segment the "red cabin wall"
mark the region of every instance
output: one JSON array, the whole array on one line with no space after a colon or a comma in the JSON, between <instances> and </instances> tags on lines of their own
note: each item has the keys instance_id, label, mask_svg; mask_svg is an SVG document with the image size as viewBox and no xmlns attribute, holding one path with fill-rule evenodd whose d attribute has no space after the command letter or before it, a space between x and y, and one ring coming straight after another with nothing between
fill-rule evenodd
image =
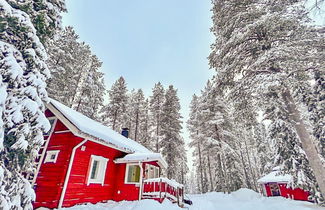
<instances>
[{"instance_id":1,"label":"red cabin wall","mask_svg":"<svg viewBox=\"0 0 325 210\"><path fill-rule=\"evenodd\" d=\"M56 163L42 163L37 177L35 186L36 200L34 203L34 208L42 206L50 208L54 208L58 206L58 203L63 186L64 180L68 165L72 149L75 145L79 143L82 139L73 135L71 132L59 133L55 133L58 131L64 131L68 129L58 120L57 121L54 130L49 141L47 150L60 150Z\"/></svg>"},{"instance_id":2,"label":"red cabin wall","mask_svg":"<svg viewBox=\"0 0 325 210\"><path fill-rule=\"evenodd\" d=\"M288 198L296 200L308 201L309 193L309 192L302 190L304 189L297 188L293 189L291 188L287 188L287 185L284 183L278 183L279 189L280 189L280 193L282 197ZM271 191L269 185L271 183L268 183L264 184L266 192L266 196L272 196Z\"/></svg>"},{"instance_id":3,"label":"red cabin wall","mask_svg":"<svg viewBox=\"0 0 325 210\"><path fill-rule=\"evenodd\" d=\"M99 201L113 200L115 190L116 180L120 178L120 174L117 173L119 166L112 161L117 158L125 155L125 153L94 142L89 141L82 145L85 146L85 151L82 151L80 146L76 151L74 161L71 172L68 185L63 204L63 207L67 207L72 206L79 203L88 203L86 202L94 203L101 202ZM91 183L87 185L89 166L90 168L91 155L95 155L104 157L108 159L104 184L97 184ZM124 179L124 173L123 176Z\"/></svg>"},{"instance_id":4,"label":"red cabin wall","mask_svg":"<svg viewBox=\"0 0 325 210\"><path fill-rule=\"evenodd\" d=\"M113 200L117 201L126 200L138 200L140 184L125 184L126 164L115 164L113 160L117 158L122 157L127 154L120 151L92 141L87 141L84 145L86 150L81 151L81 146L77 149L75 155L68 184L63 203L63 207L69 207L78 204L90 202L95 203L108 200ZM56 163L42 163L37 177L35 186L36 200L34 203L34 208L42 207L53 208L57 208L58 206L68 168L73 148L85 139L77 137L61 122L57 120L52 134L49 140L49 144L47 150L60 150ZM91 155L101 156L109 159L107 165L104 185L98 184L92 184L87 185L88 173L91 159ZM47 117L55 116L48 109L45 113ZM157 162L146 163L158 166ZM144 169L146 164L143 164Z\"/></svg>"},{"instance_id":5,"label":"red cabin wall","mask_svg":"<svg viewBox=\"0 0 325 210\"><path fill-rule=\"evenodd\" d=\"M113 200L117 201L128 200L138 200L139 198L139 189L140 184L126 184L125 182L126 164L118 164L118 166L117 175L115 180L116 184L116 187L114 192L114 196Z\"/></svg>"}]
</instances>

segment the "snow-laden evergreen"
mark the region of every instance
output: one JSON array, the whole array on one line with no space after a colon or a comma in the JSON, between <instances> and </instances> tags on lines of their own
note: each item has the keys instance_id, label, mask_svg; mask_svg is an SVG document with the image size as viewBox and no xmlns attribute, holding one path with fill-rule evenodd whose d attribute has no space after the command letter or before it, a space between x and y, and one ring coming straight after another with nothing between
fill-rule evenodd
<instances>
[{"instance_id":1,"label":"snow-laden evergreen","mask_svg":"<svg viewBox=\"0 0 325 210\"><path fill-rule=\"evenodd\" d=\"M126 120L127 116L127 107L128 101L127 88L126 83L123 77L120 77L112 86L108 91L109 103L102 108L101 113L101 117L103 122L114 130L118 132L120 132L123 126L125 126Z\"/></svg>"},{"instance_id":2,"label":"snow-laden evergreen","mask_svg":"<svg viewBox=\"0 0 325 210\"><path fill-rule=\"evenodd\" d=\"M48 84L48 88L49 96L80 112L93 119L99 119L98 112L103 103L103 97L105 92L104 79L103 80L104 74L99 71L102 64L97 57L98 56L92 54L90 47L83 42L78 41L79 37L72 27L66 27L57 37L55 40L48 43L49 58L47 62L51 72L52 76L47 82Z\"/></svg>"},{"instance_id":3,"label":"snow-laden evergreen","mask_svg":"<svg viewBox=\"0 0 325 210\"><path fill-rule=\"evenodd\" d=\"M161 152L168 164L168 167L166 171L166 174L169 179L175 179L178 181L186 174L186 170L183 166L186 164L186 160L184 156L185 152L185 146L184 141L180 134L181 134L182 125L180 124L182 123L181 119L179 99L177 95L177 90L171 84L166 91L164 103L162 109L162 113L161 120L162 118L161 131L162 139L160 140L160 144Z\"/></svg>"},{"instance_id":4,"label":"snow-laden evergreen","mask_svg":"<svg viewBox=\"0 0 325 210\"><path fill-rule=\"evenodd\" d=\"M22 176L22 172L29 172L34 170L32 164L39 148L43 142L43 132L50 130L50 125L44 114L44 102L48 101L45 82L50 76L50 72L46 64L47 54L43 44L53 37L53 36L60 27L61 19L60 12L65 10L64 4L64 0L21 1L9 0L10 1L0 0L0 7L0 107L0 209L32 209L31 201L35 198L34 193L28 181Z\"/></svg>"},{"instance_id":5,"label":"snow-laden evergreen","mask_svg":"<svg viewBox=\"0 0 325 210\"><path fill-rule=\"evenodd\" d=\"M161 123L162 109L165 98L164 95L165 94L164 89L161 83L159 81L154 87L152 90L152 96L150 96L150 103L149 107L150 113L150 118L151 134L155 140L154 147L156 152L159 152L160 148L159 147L159 142L161 138L161 132L160 134L161 127Z\"/></svg>"},{"instance_id":6,"label":"snow-laden evergreen","mask_svg":"<svg viewBox=\"0 0 325 210\"><path fill-rule=\"evenodd\" d=\"M237 146L243 161L243 169L246 187L256 189L256 178L262 173L266 173L270 166L281 165L281 169L286 173L291 173L294 178L290 186L301 187L310 191L313 197L321 201L319 192L325 192L325 170L320 157L322 146L319 135L323 130L318 128L322 121L318 119L322 104L322 91L314 91L308 102L309 110L304 100L310 92L308 82L316 79L318 72L322 72L324 64L324 34L324 29L315 27L310 24L303 1L292 1L284 0L276 2L251 0L245 1L239 1L233 0L221 1L215 0L213 4L213 24L212 31L216 36L216 40L212 47L212 51L209 57L210 66L216 69L217 73L213 81L220 91L230 108L236 130L235 137L239 139ZM267 127L268 139L263 133L264 128L257 120L258 113L264 113L265 120L261 122ZM261 149L266 150L277 158L269 160L264 156L260 155ZM257 141L256 138L262 138L263 142ZM266 167L261 169L262 162ZM312 134L313 128L315 139Z\"/></svg>"}]
</instances>

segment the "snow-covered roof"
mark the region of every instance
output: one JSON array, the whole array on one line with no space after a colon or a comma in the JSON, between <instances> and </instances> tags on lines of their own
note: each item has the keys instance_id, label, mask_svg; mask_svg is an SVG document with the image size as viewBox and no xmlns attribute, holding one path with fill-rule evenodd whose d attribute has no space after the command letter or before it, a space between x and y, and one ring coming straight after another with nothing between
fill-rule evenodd
<instances>
[{"instance_id":1,"label":"snow-covered roof","mask_svg":"<svg viewBox=\"0 0 325 210\"><path fill-rule=\"evenodd\" d=\"M129 153L135 153L133 152L142 153L148 153L152 154L152 152L140 144L133 140L125 137L106 126L98 122L93 120L78 112L68 107L53 99L50 99L50 105L54 106L54 108L58 110L70 123L78 129L76 132L69 123L64 124L76 135L85 138L92 138L101 141L109 146L113 147L119 150ZM52 112L51 106L47 106Z\"/></svg>"},{"instance_id":2,"label":"snow-covered roof","mask_svg":"<svg viewBox=\"0 0 325 210\"><path fill-rule=\"evenodd\" d=\"M272 171L272 172L259 179L257 182L260 183L273 183L271 182L280 183L287 183L291 181L292 180L292 176L288 174L281 174L280 168L279 167L275 167Z\"/></svg>"},{"instance_id":3,"label":"snow-covered roof","mask_svg":"<svg viewBox=\"0 0 325 210\"><path fill-rule=\"evenodd\" d=\"M134 154L129 154L122 158L119 158L114 161L116 163L124 163L141 162L146 162L157 161L159 165L165 168L167 168L168 165L160 153L132 153Z\"/></svg>"}]
</instances>

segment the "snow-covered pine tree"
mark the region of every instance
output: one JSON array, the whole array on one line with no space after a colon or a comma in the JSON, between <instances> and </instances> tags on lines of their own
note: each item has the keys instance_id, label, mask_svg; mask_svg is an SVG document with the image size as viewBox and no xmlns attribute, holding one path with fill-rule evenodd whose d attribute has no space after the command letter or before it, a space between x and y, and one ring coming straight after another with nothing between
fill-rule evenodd
<instances>
[{"instance_id":1,"label":"snow-covered pine tree","mask_svg":"<svg viewBox=\"0 0 325 210\"><path fill-rule=\"evenodd\" d=\"M78 85L80 87L75 95L73 103L71 107L77 111L82 113L90 118L100 120L98 114L99 110L103 105L103 99L105 92L104 78L104 74L98 70L102 64L95 55L91 55L91 64L86 72L83 82Z\"/></svg>"},{"instance_id":2,"label":"snow-covered pine tree","mask_svg":"<svg viewBox=\"0 0 325 210\"><path fill-rule=\"evenodd\" d=\"M161 123L162 109L164 101L164 96L165 92L163 87L161 83L159 81L154 87L152 90L152 96L150 96L150 104L149 108L150 112L150 119L151 135L154 142L155 140L155 145L154 147L156 152L159 152L160 150L159 146L159 142L161 138L160 130L161 128Z\"/></svg>"},{"instance_id":3,"label":"snow-covered pine tree","mask_svg":"<svg viewBox=\"0 0 325 210\"><path fill-rule=\"evenodd\" d=\"M44 114L45 107L43 103L48 100L47 96L45 80L50 77L50 73L45 62L47 54L43 44L51 38L60 26L61 19L60 12L64 11L64 1L58 0L28 1L0 0L0 115L0 186L1 190L0 195L0 209L32 209L32 201L35 197L34 193L29 183L20 173L32 170L32 164L40 146L43 144L43 132L50 129L50 125Z\"/></svg>"},{"instance_id":4,"label":"snow-covered pine tree","mask_svg":"<svg viewBox=\"0 0 325 210\"><path fill-rule=\"evenodd\" d=\"M323 162L325 163L325 118L324 120L325 112L325 76L324 72L320 71L315 71L314 76L314 80L315 84L313 84L311 94L307 97L306 102L308 105L308 110L311 112L310 119L314 126L313 131L313 133L316 139L318 146L318 150L320 154L321 154L323 158Z\"/></svg>"},{"instance_id":5,"label":"snow-covered pine tree","mask_svg":"<svg viewBox=\"0 0 325 210\"><path fill-rule=\"evenodd\" d=\"M108 90L109 100L108 104L102 107L101 112L101 117L103 122L114 130L118 132L120 132L122 128L125 123L125 118L129 118L127 116L127 107L128 101L127 88L126 83L123 77L120 77L112 86L110 90Z\"/></svg>"},{"instance_id":6,"label":"snow-covered pine tree","mask_svg":"<svg viewBox=\"0 0 325 210\"><path fill-rule=\"evenodd\" d=\"M143 141L143 139L141 139L142 128L141 124L145 122L146 102L142 89L138 89L136 92L136 90L132 90L130 96L130 98L128 106L128 115L130 123L129 130L130 128L130 137L136 141L140 141L139 142Z\"/></svg>"},{"instance_id":7,"label":"snow-covered pine tree","mask_svg":"<svg viewBox=\"0 0 325 210\"><path fill-rule=\"evenodd\" d=\"M306 80L306 72L321 69L324 64L324 52L321 47L324 39L324 33L323 33L311 26L306 26L305 22L307 18L305 10L301 1L295 1L283 0L279 2L260 2L252 0L242 1L229 0L225 1L219 1L214 1L213 16L214 25L212 29L217 38L216 43L212 47L213 51L209 57L211 67L217 69L218 73L216 79L224 84L224 90L233 89L242 90L255 100L267 100L261 93L266 92L269 87L278 86L277 90L289 113L288 117L291 124L297 134L318 182L321 191L325 193L325 170L318 155L308 128L309 123L305 123L302 119L301 109L296 108L296 104L301 105L293 93L300 81ZM242 95L238 95L239 100Z\"/></svg>"},{"instance_id":8,"label":"snow-covered pine tree","mask_svg":"<svg viewBox=\"0 0 325 210\"><path fill-rule=\"evenodd\" d=\"M57 39L48 44L49 54L49 58L48 63L52 76L48 83L48 88L49 96L65 104L66 105L75 109L81 110L80 105L82 98L93 98L92 91L86 91L87 88L85 84L92 85L98 87L87 87L98 89L96 97L101 97L103 94L103 74L97 71L101 67L101 63L96 56L91 54L90 47L83 42L78 41L79 37L72 27L66 27L64 31L62 31ZM86 105L90 108L92 102ZM88 93L88 97L84 97L86 93Z\"/></svg>"},{"instance_id":9,"label":"snow-covered pine tree","mask_svg":"<svg viewBox=\"0 0 325 210\"><path fill-rule=\"evenodd\" d=\"M182 137L180 136L182 127L181 124L182 123L181 119L179 99L177 95L177 91L171 84L167 90L166 89L165 97L161 119L162 124L161 125L161 132L162 138L160 142L161 151L164 157L167 162L169 167L167 169L166 173L168 178L173 179L178 179L177 174L183 168L178 166L182 160L182 156L185 152L184 143Z\"/></svg>"},{"instance_id":10,"label":"snow-covered pine tree","mask_svg":"<svg viewBox=\"0 0 325 210\"><path fill-rule=\"evenodd\" d=\"M191 101L190 108L190 113L189 118L187 122L187 129L189 130L190 136L190 140L191 140L189 144L190 147L194 148L193 154L194 158L194 164L196 167L196 178L199 180L197 181L198 187L198 191L201 192L206 192L207 190L207 184L205 179L204 181L203 172L203 155L202 157L203 140L204 140L202 135L200 132L200 125L202 121L200 118L200 110L199 97L194 94Z\"/></svg>"},{"instance_id":11,"label":"snow-covered pine tree","mask_svg":"<svg viewBox=\"0 0 325 210\"><path fill-rule=\"evenodd\" d=\"M306 190L311 192L311 200L315 200L317 203L322 202L322 198L320 197L319 192L318 186L314 175L309 165L309 162L305 153L302 147L301 141L299 139L294 128L289 120L288 113L285 108L285 105L281 103L281 98L275 90L267 95L271 98L267 105L268 109L266 111L266 118L271 122L267 129L267 137L269 138L268 142L273 142L274 156L272 159L273 161L273 166L280 166L281 170L286 172L292 174L294 179L289 185L294 188L298 187Z\"/></svg>"},{"instance_id":12,"label":"snow-covered pine tree","mask_svg":"<svg viewBox=\"0 0 325 210\"><path fill-rule=\"evenodd\" d=\"M142 145L143 145L149 149L154 150L154 146L152 140L151 141L150 128L150 124L149 105L149 101L147 98L144 102L143 107L142 118L140 122L139 135L139 139Z\"/></svg>"}]
</instances>

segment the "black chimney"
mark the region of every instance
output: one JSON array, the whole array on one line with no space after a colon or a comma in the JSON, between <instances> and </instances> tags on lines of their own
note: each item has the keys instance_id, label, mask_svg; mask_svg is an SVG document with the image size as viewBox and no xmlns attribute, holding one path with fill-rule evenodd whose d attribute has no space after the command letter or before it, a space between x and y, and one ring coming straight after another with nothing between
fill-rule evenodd
<instances>
[{"instance_id":1,"label":"black chimney","mask_svg":"<svg viewBox=\"0 0 325 210\"><path fill-rule=\"evenodd\" d=\"M127 128L122 128L122 130L121 135L122 135L127 138L128 138L129 134L129 129Z\"/></svg>"}]
</instances>

